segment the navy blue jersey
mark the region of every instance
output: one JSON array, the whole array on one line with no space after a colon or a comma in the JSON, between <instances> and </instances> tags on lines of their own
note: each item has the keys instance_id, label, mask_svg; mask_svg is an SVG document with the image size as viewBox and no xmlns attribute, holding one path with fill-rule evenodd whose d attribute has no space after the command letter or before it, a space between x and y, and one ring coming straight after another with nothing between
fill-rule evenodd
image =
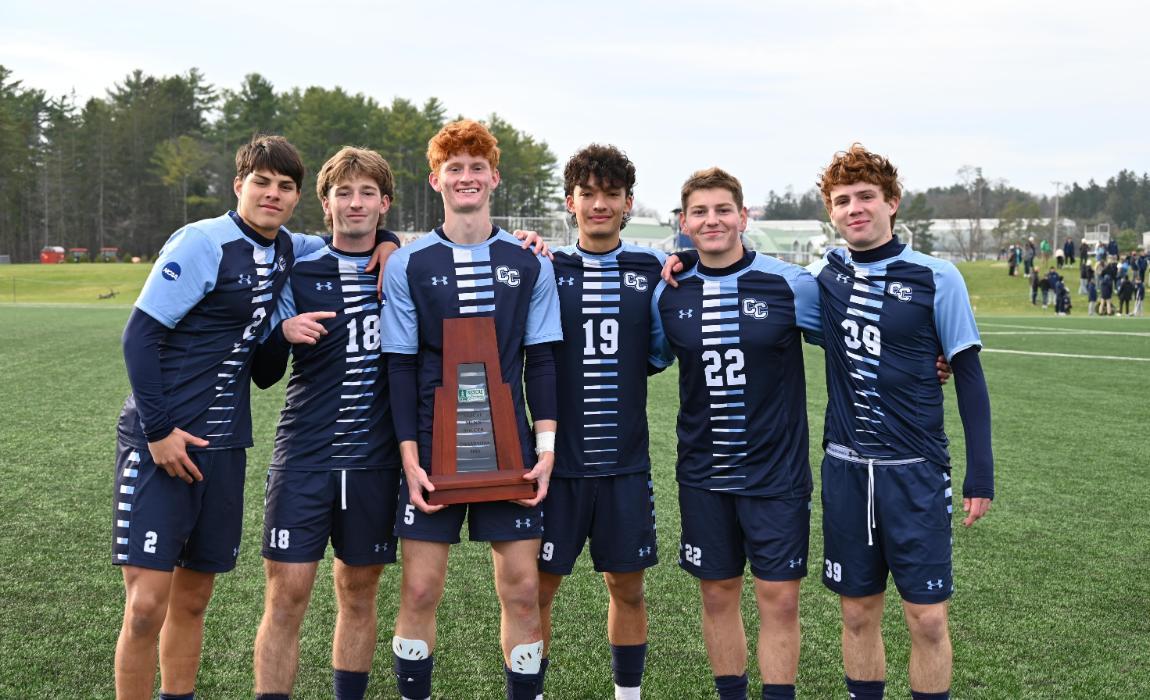
<instances>
[{"instance_id":1,"label":"navy blue jersey","mask_svg":"<svg viewBox=\"0 0 1150 700\"><path fill-rule=\"evenodd\" d=\"M677 423L678 445L677 478L681 485L750 496L781 497L807 496L813 490L809 462L802 333L817 341L820 330L817 286L812 276L801 267L752 252L730 268L716 272L697 266L679 278L678 289L661 282L653 297L652 363L664 367L677 357L680 367L680 410Z\"/></svg>"},{"instance_id":2,"label":"navy blue jersey","mask_svg":"<svg viewBox=\"0 0 1150 700\"><path fill-rule=\"evenodd\" d=\"M651 326L651 297L657 285L665 254L626 243L609 252L598 256L572 246L556 250L554 262L565 342L557 349L559 413L554 475L558 477L602 476L650 470L646 411L648 351Z\"/></svg>"},{"instance_id":3,"label":"navy blue jersey","mask_svg":"<svg viewBox=\"0 0 1150 700\"><path fill-rule=\"evenodd\" d=\"M231 213L189 224L174 233L164 245L134 306L170 329L158 350L168 411L176 427L210 442L209 449L251 447L250 384L251 360L256 343L270 328L269 321L294 259L324 245L318 237L292 234L282 227L273 242L267 242ZM132 394L125 403L118 425L118 436L126 444L142 448L148 446Z\"/></svg>"},{"instance_id":4,"label":"navy blue jersey","mask_svg":"<svg viewBox=\"0 0 1150 700\"><path fill-rule=\"evenodd\" d=\"M494 317L503 381L509 385L517 416L524 462L528 467L535 464L534 441L527 421L522 389L524 346L563 340L552 262L521 248L521 242L505 231L496 229L487 241L469 246L452 242L436 230L390 255L385 272L385 291L388 302L383 312L382 335L383 353L418 354L418 438L421 465L430 467L434 389L442 384L443 323L445 319L479 316ZM410 410L396 405L395 410Z\"/></svg>"},{"instance_id":5,"label":"navy blue jersey","mask_svg":"<svg viewBox=\"0 0 1150 700\"><path fill-rule=\"evenodd\" d=\"M949 465L948 441L943 428L943 396L935 365L939 353L949 360L958 352L981 344L963 278L953 264L905 248L895 256L872 263L854 262L846 249L833 249L809 267L818 280L825 340L828 399L823 439L851 448L865 458L897 459L921 457L940 465Z\"/></svg>"},{"instance_id":6,"label":"navy blue jersey","mask_svg":"<svg viewBox=\"0 0 1150 700\"><path fill-rule=\"evenodd\" d=\"M377 273L364 273L371 254L348 255L327 247L301 258L294 267L275 314L274 323L305 312L334 311L337 316L321 321L328 332L314 345L294 345L292 371L276 435L271 467L300 470L399 468L399 458L389 403L387 377L381 353L380 302L377 297Z\"/></svg>"}]
</instances>

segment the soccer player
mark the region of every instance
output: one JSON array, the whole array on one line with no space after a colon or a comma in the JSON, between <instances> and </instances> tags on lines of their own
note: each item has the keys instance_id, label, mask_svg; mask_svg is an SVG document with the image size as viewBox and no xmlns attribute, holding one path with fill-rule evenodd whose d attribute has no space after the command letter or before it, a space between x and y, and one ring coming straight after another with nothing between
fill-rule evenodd
<instances>
[{"instance_id":1,"label":"soccer player","mask_svg":"<svg viewBox=\"0 0 1150 700\"><path fill-rule=\"evenodd\" d=\"M153 691L158 641L162 699L192 698L200 656L204 618L216 574L233 569L239 550L247 446L252 445L249 394L251 359L295 258L323 245L319 238L298 236L283 229L298 202L304 167L295 148L280 136L257 136L236 152L236 211L189 224L174 233L163 247L130 316L122 340L131 391L119 419L115 485L113 562L122 566L126 595L124 618L115 656L116 689L119 698L150 698Z\"/></svg>"},{"instance_id":2,"label":"soccer player","mask_svg":"<svg viewBox=\"0 0 1150 700\"><path fill-rule=\"evenodd\" d=\"M963 488L964 526L970 526L987 512L994 494L989 399L978 355L981 344L963 278L951 263L912 251L891 234L901 195L897 171L888 160L857 145L835 155L819 182L830 219L847 243L847 249L833 249L810 267L818 282L825 339L828 395L822 474L825 585L840 596L843 621L842 646L847 688L855 700L883 697L886 660L881 628L888 571L898 587L911 640L910 675L911 695L917 700L941 700L949 697L952 662L946 607L952 592L950 459L943 427L942 393L933 371L940 350L952 366L966 441L967 470Z\"/></svg>"},{"instance_id":3,"label":"soccer player","mask_svg":"<svg viewBox=\"0 0 1150 700\"><path fill-rule=\"evenodd\" d=\"M632 204L636 169L627 156L615 147L592 144L573 155L563 171L567 207L579 229L578 244L555 251L554 263L565 342L558 347L559 423L564 428L557 438L555 466L545 506L548 524L539 557L541 615L545 648L539 693L549 658L553 601L565 575L569 575L588 538L595 569L602 573L609 593L608 628L616 699L639 698L647 648L647 614L643 591L643 571L658 562L646 414L648 351L651 323L650 302L665 255L620 241Z\"/></svg>"},{"instance_id":4,"label":"soccer player","mask_svg":"<svg viewBox=\"0 0 1150 700\"><path fill-rule=\"evenodd\" d=\"M290 352L294 360L266 487L263 547L267 583L264 615L255 642L255 687L257 699L285 700L292 692L298 664L300 627L306 612L317 570L330 538L335 552L333 575L338 608L332 650L334 694L339 700L364 698L376 642L376 594L383 565L396 562L394 524L400 462L389 405L386 375L380 352L380 303L376 296L377 272L365 272L376 243L376 230L390 206L395 183L388 163L377 152L346 146L324 164L317 177L317 190L332 237L331 244L296 261L274 317L275 329L257 352L253 378L262 389L281 379Z\"/></svg>"},{"instance_id":5,"label":"soccer player","mask_svg":"<svg viewBox=\"0 0 1150 700\"><path fill-rule=\"evenodd\" d=\"M808 455L808 433L801 334L819 340L818 289L812 276L801 267L745 250L740 240L748 220L739 180L717 167L695 172L683 185L680 221L699 253L699 264L679 278L677 288L661 281L653 298L652 364L666 367L677 357L680 367L679 455L677 469L682 526L680 566L700 580L704 638L719 698L747 698L747 647L740 607L744 568L749 559L759 613L758 660L763 683L762 698L794 698L800 639L798 609L800 581L806 575L812 481Z\"/></svg>"},{"instance_id":6,"label":"soccer player","mask_svg":"<svg viewBox=\"0 0 1150 700\"><path fill-rule=\"evenodd\" d=\"M535 698L542 653L537 559L542 531L542 508L553 464L556 423L555 370L552 344L563 339L551 261L523 251L518 240L490 223L490 196L499 183L497 139L480 123L462 119L445 125L428 143L429 183L442 196L445 212L443 225L392 255L385 274L386 305L383 316L383 350L388 356L391 402L406 484L400 490L396 530L403 543L401 598L393 642L398 689L404 698L419 700L430 697L436 627L435 614L444 589L450 545L457 542L465 514L471 540L491 541L496 590L502 608L501 639L509 699ZM434 389L442 383L443 320L478 316L492 317L496 325L502 376L511 386L525 465L534 464L523 476L538 486L535 497L522 503L502 502L430 506L423 493L435 490L429 479ZM533 436L526 419L521 377L525 377L527 399L535 422Z\"/></svg>"}]
</instances>

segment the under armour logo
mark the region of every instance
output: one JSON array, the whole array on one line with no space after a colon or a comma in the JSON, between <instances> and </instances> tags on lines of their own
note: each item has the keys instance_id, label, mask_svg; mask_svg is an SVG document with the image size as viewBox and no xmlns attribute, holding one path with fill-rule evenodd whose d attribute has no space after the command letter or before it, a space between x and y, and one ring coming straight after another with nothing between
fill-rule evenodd
<instances>
[{"instance_id":1,"label":"under armour logo","mask_svg":"<svg viewBox=\"0 0 1150 700\"><path fill-rule=\"evenodd\" d=\"M438 277L432 276L431 281L433 286L446 285L448 277L444 276Z\"/></svg>"},{"instance_id":2,"label":"under armour logo","mask_svg":"<svg viewBox=\"0 0 1150 700\"><path fill-rule=\"evenodd\" d=\"M558 277L557 282L558 286L574 286L574 276L565 277Z\"/></svg>"},{"instance_id":3,"label":"under armour logo","mask_svg":"<svg viewBox=\"0 0 1150 700\"><path fill-rule=\"evenodd\" d=\"M324 282L316 282L315 287L317 291L328 290L330 291L332 288L332 282L328 281Z\"/></svg>"},{"instance_id":4,"label":"under armour logo","mask_svg":"<svg viewBox=\"0 0 1150 700\"><path fill-rule=\"evenodd\" d=\"M382 544L376 543L374 546L374 550L377 554L381 551L388 551L388 544Z\"/></svg>"},{"instance_id":5,"label":"under armour logo","mask_svg":"<svg viewBox=\"0 0 1150 700\"><path fill-rule=\"evenodd\" d=\"M233 550L233 557L238 557L239 549L238 547L234 547Z\"/></svg>"},{"instance_id":6,"label":"under armour logo","mask_svg":"<svg viewBox=\"0 0 1150 700\"><path fill-rule=\"evenodd\" d=\"M644 557L650 555L652 551L652 546L646 546L644 547L640 547L638 551L640 557Z\"/></svg>"},{"instance_id":7,"label":"under armour logo","mask_svg":"<svg viewBox=\"0 0 1150 700\"><path fill-rule=\"evenodd\" d=\"M529 528L531 527L531 521L530 517L525 519L516 519L515 523L517 529L524 528L524 527Z\"/></svg>"},{"instance_id":8,"label":"under armour logo","mask_svg":"<svg viewBox=\"0 0 1150 700\"><path fill-rule=\"evenodd\" d=\"M938 579L934 581L929 580L926 582L928 590L932 590L941 589L943 586L943 579Z\"/></svg>"},{"instance_id":9,"label":"under armour logo","mask_svg":"<svg viewBox=\"0 0 1150 700\"><path fill-rule=\"evenodd\" d=\"M682 309L678 311L678 319L693 318L693 309Z\"/></svg>"},{"instance_id":10,"label":"under armour logo","mask_svg":"<svg viewBox=\"0 0 1150 700\"><path fill-rule=\"evenodd\" d=\"M839 273L835 276L837 282L847 284L851 283L852 278L845 274Z\"/></svg>"},{"instance_id":11,"label":"under armour logo","mask_svg":"<svg viewBox=\"0 0 1150 700\"><path fill-rule=\"evenodd\" d=\"M240 274L238 277L238 283L242 285L249 285L252 283L252 279L251 275L245 274Z\"/></svg>"},{"instance_id":12,"label":"under armour logo","mask_svg":"<svg viewBox=\"0 0 1150 700\"><path fill-rule=\"evenodd\" d=\"M802 566L803 562L803 557L798 558L789 560L789 568L794 569Z\"/></svg>"}]
</instances>

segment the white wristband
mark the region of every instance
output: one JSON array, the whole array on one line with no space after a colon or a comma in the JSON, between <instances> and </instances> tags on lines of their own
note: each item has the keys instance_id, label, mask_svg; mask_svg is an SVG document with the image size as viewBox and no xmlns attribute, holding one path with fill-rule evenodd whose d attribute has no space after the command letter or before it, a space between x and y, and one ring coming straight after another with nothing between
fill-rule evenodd
<instances>
[{"instance_id":1,"label":"white wristband","mask_svg":"<svg viewBox=\"0 0 1150 700\"><path fill-rule=\"evenodd\" d=\"M544 452L554 452L556 433L555 431L544 431L535 434L536 444L535 451L538 456Z\"/></svg>"}]
</instances>

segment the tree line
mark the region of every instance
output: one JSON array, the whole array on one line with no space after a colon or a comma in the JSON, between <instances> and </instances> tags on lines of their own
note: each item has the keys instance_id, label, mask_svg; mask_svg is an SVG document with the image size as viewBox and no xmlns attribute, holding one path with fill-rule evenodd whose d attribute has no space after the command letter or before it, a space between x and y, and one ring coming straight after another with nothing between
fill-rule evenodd
<instances>
[{"instance_id":1,"label":"tree line","mask_svg":"<svg viewBox=\"0 0 1150 700\"><path fill-rule=\"evenodd\" d=\"M995 229L968 231L955 242L962 253L972 259L980 253L991 253L1029 235L1054 238L1053 225L1047 220L1055 216L1055 197L1033 194L1011 186L1006 180L986 178L979 167L965 166L956 172L956 183L904 193L898 219L915 233L916 247L929 253L936 244L935 235L930 229L930 219L965 219L973 222L983 219L999 219ZM1101 185L1090 179L1085 186L1075 182L1061 188L1057 204L1059 219L1074 219L1079 239L1089 225L1108 224L1122 251L1140 246L1140 234L1150 230L1150 176L1124 169ZM814 187L800 195L789 189L783 193L769 192L761 215L763 219L827 219L821 193ZM1060 242L1068 233L1060 229L1058 236Z\"/></svg>"},{"instance_id":2,"label":"tree line","mask_svg":"<svg viewBox=\"0 0 1150 700\"><path fill-rule=\"evenodd\" d=\"M365 95L317 86L279 91L263 76L250 73L237 89L215 87L195 68L182 75L153 76L137 70L112 86L105 95L79 104L75 95L52 96L17 79L0 64L0 252L17 261L34 261L43 245L87 248L94 253L102 248L118 247L123 255L154 256L168 236L187 221L214 216L233 206L234 151L255 133L281 133L299 149L307 170L301 201L288 227L312 232L323 228L323 213L315 195L315 175L324 161L345 144L377 149L389 162L396 177L396 194L386 225L397 230L428 230L442 220L442 201L427 183L426 142L448 121L447 108L435 97L419 105L399 97L384 105ZM494 216L541 216L557 205L557 160L545 142L519 130L495 113L483 120L500 141L502 181L491 204Z\"/></svg>"}]
</instances>

